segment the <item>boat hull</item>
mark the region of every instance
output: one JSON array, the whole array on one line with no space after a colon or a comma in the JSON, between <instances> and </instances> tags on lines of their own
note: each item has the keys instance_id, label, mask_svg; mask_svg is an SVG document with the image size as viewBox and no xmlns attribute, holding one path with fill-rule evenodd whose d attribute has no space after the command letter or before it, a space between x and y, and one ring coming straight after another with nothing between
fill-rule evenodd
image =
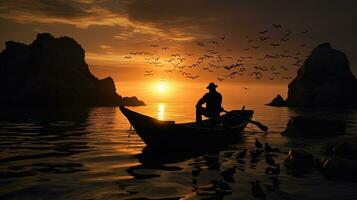
<instances>
[{"instance_id":1,"label":"boat hull","mask_svg":"<svg viewBox=\"0 0 357 200\"><path fill-rule=\"evenodd\" d=\"M219 118L224 121L227 121L227 125L222 125L222 127L215 127L213 128L209 126L209 121L205 120L200 127L195 123L191 123L175 124L174 122L166 121L161 121L141 114L130 110L122 106L119 108L127 118L132 126L133 126L136 132L145 143L148 148L160 150L193 150L212 149L219 148L228 144L234 143L242 139L243 135L243 131L249 121L253 115L253 111L248 110L242 111L234 111L236 116L240 116L234 119L234 122L228 120L229 115L223 115Z\"/></svg>"}]
</instances>

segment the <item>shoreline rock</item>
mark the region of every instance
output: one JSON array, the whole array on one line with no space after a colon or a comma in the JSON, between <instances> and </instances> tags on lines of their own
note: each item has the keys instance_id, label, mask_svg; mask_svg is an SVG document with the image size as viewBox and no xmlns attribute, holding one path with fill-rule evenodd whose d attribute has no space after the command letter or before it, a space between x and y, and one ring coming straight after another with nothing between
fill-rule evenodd
<instances>
[{"instance_id":1,"label":"shoreline rock","mask_svg":"<svg viewBox=\"0 0 357 200\"><path fill-rule=\"evenodd\" d=\"M292 107L350 107L357 108L357 85L357 81L350 69L349 62L346 55L340 51L332 48L329 43L324 43L317 46L311 53L297 72L297 76L288 85L288 96L284 103L285 106Z\"/></svg>"},{"instance_id":2,"label":"shoreline rock","mask_svg":"<svg viewBox=\"0 0 357 200\"><path fill-rule=\"evenodd\" d=\"M128 105L135 106L146 105L135 97L123 97L117 94L113 79L109 77L100 80L91 73L88 65L85 60L85 51L74 39L67 37L54 38L50 33L40 33L32 43L28 45L8 40L5 44L6 48L0 54L0 88L2 95L0 102L2 106L34 106L39 107L68 106L94 107L99 106L111 106Z\"/></svg>"}]
</instances>

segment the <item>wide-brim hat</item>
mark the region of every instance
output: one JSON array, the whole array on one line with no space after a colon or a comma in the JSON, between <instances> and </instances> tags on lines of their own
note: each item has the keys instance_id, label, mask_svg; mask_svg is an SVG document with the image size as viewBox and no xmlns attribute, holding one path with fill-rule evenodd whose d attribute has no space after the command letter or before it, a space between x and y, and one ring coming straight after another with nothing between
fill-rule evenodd
<instances>
[{"instance_id":1,"label":"wide-brim hat","mask_svg":"<svg viewBox=\"0 0 357 200\"><path fill-rule=\"evenodd\" d=\"M219 87L217 85L212 82L208 84L210 85L207 86L207 89L214 88L212 89Z\"/></svg>"}]
</instances>

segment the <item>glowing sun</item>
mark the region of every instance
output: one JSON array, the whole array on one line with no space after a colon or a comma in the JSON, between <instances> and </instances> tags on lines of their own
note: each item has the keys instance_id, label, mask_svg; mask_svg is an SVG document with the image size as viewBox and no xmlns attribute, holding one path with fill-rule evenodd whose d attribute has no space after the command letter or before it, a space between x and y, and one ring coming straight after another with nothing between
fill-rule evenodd
<instances>
[{"instance_id":1,"label":"glowing sun","mask_svg":"<svg viewBox=\"0 0 357 200\"><path fill-rule=\"evenodd\" d=\"M167 90L167 83L163 81L161 81L157 83L156 90L160 93L165 93Z\"/></svg>"}]
</instances>

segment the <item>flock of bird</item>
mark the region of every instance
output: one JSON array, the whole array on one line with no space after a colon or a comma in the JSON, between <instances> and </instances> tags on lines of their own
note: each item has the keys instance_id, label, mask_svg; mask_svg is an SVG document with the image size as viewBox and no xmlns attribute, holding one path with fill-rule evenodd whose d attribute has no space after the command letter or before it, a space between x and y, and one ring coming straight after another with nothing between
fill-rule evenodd
<instances>
[{"instance_id":1,"label":"flock of bird","mask_svg":"<svg viewBox=\"0 0 357 200\"><path fill-rule=\"evenodd\" d=\"M260 199L266 199L266 195L263 188L263 185L267 188L273 191L279 189L279 183L278 177L281 171L280 168L280 164L275 162L273 157L278 155L281 149L274 148L268 143L263 144L256 139L255 142L255 146L254 150L250 150L244 149L240 151L232 152L227 152L227 155L224 156L229 158L224 164L222 163L220 169L220 174L221 178L217 181L214 181L213 186L199 186L197 180L201 172L199 165L195 165L192 171L192 185L195 192L202 193L206 190L219 192L226 191L231 191L232 189L228 183L235 183L234 176L237 170L244 171L245 162L248 156L250 157L250 168L255 169L258 163L263 157L267 166L265 170L265 175L271 179L273 183L272 185L267 185L262 183L260 180L256 179L251 182L251 193L255 198ZM222 167L224 165L227 167Z\"/></svg>"},{"instance_id":2,"label":"flock of bird","mask_svg":"<svg viewBox=\"0 0 357 200\"><path fill-rule=\"evenodd\" d=\"M287 43L292 39L292 35L299 39L310 32L306 31L294 32L285 28L279 24L272 24L271 29L267 29L259 32L256 36L244 36L245 43L239 51L231 49L224 49L229 42L226 36L217 37L217 40L206 40L194 41L193 45L197 48L194 52L178 53L169 47L156 44L150 44L150 51L146 51L130 52L129 55L124 56L125 61L131 59L137 56L142 56L147 64L151 65L152 69L146 70L144 75L148 77L158 74L166 76L175 73L182 75L186 78L194 80L202 76L201 71L214 74L218 81L222 81L236 78L240 76L245 76L254 78L259 81L264 77L269 80L283 79L286 80L292 79L287 71L303 64L305 58L301 51L296 51L296 49L307 47L306 43L301 44L293 50L288 48L292 44ZM275 53L265 53L267 52L277 52Z\"/></svg>"}]
</instances>

